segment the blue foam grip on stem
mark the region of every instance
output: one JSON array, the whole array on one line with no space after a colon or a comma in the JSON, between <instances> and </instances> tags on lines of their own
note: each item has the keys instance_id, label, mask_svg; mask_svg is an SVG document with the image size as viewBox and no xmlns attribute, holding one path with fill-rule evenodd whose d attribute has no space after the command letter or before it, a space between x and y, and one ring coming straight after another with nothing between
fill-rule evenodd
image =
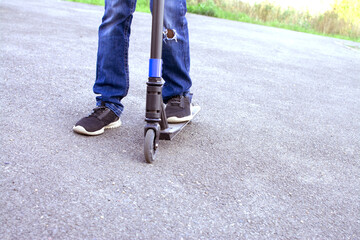
<instances>
[{"instance_id":1,"label":"blue foam grip on stem","mask_svg":"<svg viewBox=\"0 0 360 240\"><path fill-rule=\"evenodd\" d=\"M149 77L161 77L162 73L162 59L150 59L149 62Z\"/></svg>"}]
</instances>

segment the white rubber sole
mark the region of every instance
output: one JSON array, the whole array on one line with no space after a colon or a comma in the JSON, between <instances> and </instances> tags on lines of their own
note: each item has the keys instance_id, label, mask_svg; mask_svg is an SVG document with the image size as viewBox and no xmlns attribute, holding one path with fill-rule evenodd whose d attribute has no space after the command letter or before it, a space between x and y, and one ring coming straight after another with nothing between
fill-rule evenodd
<instances>
[{"instance_id":1,"label":"white rubber sole","mask_svg":"<svg viewBox=\"0 0 360 240\"><path fill-rule=\"evenodd\" d=\"M193 116L194 115L189 115L189 116L181 118L175 117L170 117L167 119L168 123L179 123L186 122L192 120Z\"/></svg>"},{"instance_id":2,"label":"white rubber sole","mask_svg":"<svg viewBox=\"0 0 360 240\"><path fill-rule=\"evenodd\" d=\"M200 106L196 105L192 105L190 106L191 110L191 115L181 118L175 117L171 117L167 118L168 123L173 123L173 124L185 122L190 121L192 120L195 114L195 112L197 112L201 110Z\"/></svg>"},{"instance_id":3,"label":"white rubber sole","mask_svg":"<svg viewBox=\"0 0 360 240\"><path fill-rule=\"evenodd\" d=\"M103 131L106 129L116 128L121 126L121 120L119 119L118 121L110 123L109 125L105 126L101 129L97 131L93 132L88 132L84 127L80 126L74 126L73 129L74 132L84 135L94 136L99 135L105 132Z\"/></svg>"}]
</instances>

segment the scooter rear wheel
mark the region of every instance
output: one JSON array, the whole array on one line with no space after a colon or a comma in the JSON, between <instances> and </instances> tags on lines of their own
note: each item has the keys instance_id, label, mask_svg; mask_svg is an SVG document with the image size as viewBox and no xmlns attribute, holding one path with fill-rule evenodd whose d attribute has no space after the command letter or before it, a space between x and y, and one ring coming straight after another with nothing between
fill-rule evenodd
<instances>
[{"instance_id":1,"label":"scooter rear wheel","mask_svg":"<svg viewBox=\"0 0 360 240\"><path fill-rule=\"evenodd\" d=\"M145 159L147 163L152 163L155 159L156 152L155 143L155 131L152 129L148 129L146 132L144 144L144 151Z\"/></svg>"}]
</instances>

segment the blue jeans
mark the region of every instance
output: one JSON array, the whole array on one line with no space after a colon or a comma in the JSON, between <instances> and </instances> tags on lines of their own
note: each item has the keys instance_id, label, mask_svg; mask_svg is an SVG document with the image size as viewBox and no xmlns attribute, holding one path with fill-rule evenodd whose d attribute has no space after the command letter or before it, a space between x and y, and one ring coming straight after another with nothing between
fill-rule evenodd
<instances>
[{"instance_id":1,"label":"blue jeans","mask_svg":"<svg viewBox=\"0 0 360 240\"><path fill-rule=\"evenodd\" d=\"M95 94L101 94L95 98L98 106L104 102L106 107L110 108L116 115L120 116L124 108L121 101L128 93L129 85L129 75L128 56L130 29L131 24L136 5L136 0L105 0L105 12L98 32L99 36L97 60L96 79L93 89ZM189 75L190 65L189 46L188 27L185 15L187 10L186 5L186 0L165 0L164 15L164 38L162 52L163 65L162 70L162 77L165 81L163 89L163 98L166 103L172 96L187 94L190 90L192 83ZM152 9L152 0L150 3L150 9ZM144 91L147 86L144 85Z\"/></svg>"}]
</instances>

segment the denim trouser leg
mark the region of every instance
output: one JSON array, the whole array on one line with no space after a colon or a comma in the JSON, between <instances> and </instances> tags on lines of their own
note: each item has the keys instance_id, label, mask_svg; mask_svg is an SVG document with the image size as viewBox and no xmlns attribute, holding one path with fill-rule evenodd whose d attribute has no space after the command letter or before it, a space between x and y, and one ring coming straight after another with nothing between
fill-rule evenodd
<instances>
[{"instance_id":1,"label":"denim trouser leg","mask_svg":"<svg viewBox=\"0 0 360 240\"><path fill-rule=\"evenodd\" d=\"M178 95L184 95L188 93L192 84L190 76L189 77L190 65L189 37L187 20L185 16L187 11L186 0L165 0L164 13L164 38L162 50L163 68L162 77L165 81L163 89L163 98L165 103L172 97ZM153 1L151 0L151 7Z\"/></svg>"},{"instance_id":2,"label":"denim trouser leg","mask_svg":"<svg viewBox=\"0 0 360 240\"><path fill-rule=\"evenodd\" d=\"M130 29L132 19L136 4L136 0L105 0L105 12L99 30L99 37L97 61L96 80L93 88L94 94L100 94L96 98L98 106L104 101L106 106L112 110L116 115L120 116L124 107L120 100L127 95L129 84L129 77L128 56ZM187 93L191 86L191 80L189 76L190 61L187 22L185 17L186 9L186 0L165 0L164 19L164 28L168 31L167 38L165 34L163 45L163 78L165 81L163 92L164 102L173 96Z\"/></svg>"},{"instance_id":3,"label":"denim trouser leg","mask_svg":"<svg viewBox=\"0 0 360 240\"><path fill-rule=\"evenodd\" d=\"M116 113L119 117L124 108L120 100L127 95L129 84L128 52L129 46L130 27L137 0L105 0L105 11L98 33L99 40L98 41L97 67L96 72L96 80L93 88L94 94L101 94L96 97L97 105L101 105L101 102L105 102L107 107Z\"/></svg>"}]
</instances>

